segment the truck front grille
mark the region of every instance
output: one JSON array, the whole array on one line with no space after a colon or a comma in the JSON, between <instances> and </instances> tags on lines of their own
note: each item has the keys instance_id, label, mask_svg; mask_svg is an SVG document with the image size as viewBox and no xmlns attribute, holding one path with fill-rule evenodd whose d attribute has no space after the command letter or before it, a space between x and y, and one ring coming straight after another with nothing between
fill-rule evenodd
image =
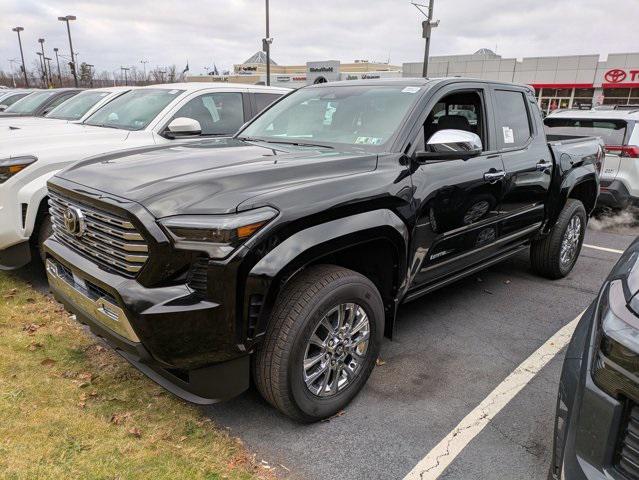
<instances>
[{"instance_id":1,"label":"truck front grille","mask_svg":"<svg viewBox=\"0 0 639 480\"><path fill-rule=\"evenodd\" d=\"M95 262L113 269L126 276L132 277L141 270L148 258L148 245L142 236L131 222L126 219L107 211L80 203L50 191L49 196L49 207L55 237L68 246L78 251L86 257ZM65 215L70 216L72 221L65 221ZM82 226L73 225L73 218Z\"/></svg>"},{"instance_id":2,"label":"truck front grille","mask_svg":"<svg viewBox=\"0 0 639 480\"><path fill-rule=\"evenodd\" d=\"M617 468L624 476L630 480L639 480L639 406L632 404L627 421L621 432L622 435Z\"/></svg>"}]
</instances>

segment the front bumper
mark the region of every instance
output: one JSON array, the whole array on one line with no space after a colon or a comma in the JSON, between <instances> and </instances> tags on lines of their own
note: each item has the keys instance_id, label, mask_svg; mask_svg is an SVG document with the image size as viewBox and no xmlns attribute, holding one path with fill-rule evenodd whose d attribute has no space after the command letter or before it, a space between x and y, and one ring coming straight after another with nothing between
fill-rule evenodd
<instances>
[{"instance_id":1,"label":"front bumper","mask_svg":"<svg viewBox=\"0 0 639 480\"><path fill-rule=\"evenodd\" d=\"M197 329L209 324L208 318L214 318L219 305L200 299L184 285L156 288L144 288L133 279L127 279L101 269L52 237L44 244L47 255L46 270L53 295L59 301L96 335L102 338L135 367L171 392L188 401L201 404L213 403L233 397L247 389L249 384L249 355L241 352L231 352L228 344L210 343L208 348L224 360L215 362L203 362L200 355L192 355L202 349L202 340L193 338L203 334Z\"/></svg>"}]
</instances>

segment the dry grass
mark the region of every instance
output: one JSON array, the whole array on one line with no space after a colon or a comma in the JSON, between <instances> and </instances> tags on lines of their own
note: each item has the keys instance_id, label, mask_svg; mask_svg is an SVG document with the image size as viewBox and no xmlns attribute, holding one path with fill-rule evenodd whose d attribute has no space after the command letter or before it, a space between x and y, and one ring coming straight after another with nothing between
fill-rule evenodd
<instances>
[{"instance_id":1,"label":"dry grass","mask_svg":"<svg viewBox=\"0 0 639 480\"><path fill-rule=\"evenodd\" d=\"M165 392L88 334L52 299L36 292L23 282L0 272L0 479L64 479L68 478L97 479L247 479L268 477L269 473L255 464L238 440L219 430L195 409Z\"/></svg>"}]
</instances>

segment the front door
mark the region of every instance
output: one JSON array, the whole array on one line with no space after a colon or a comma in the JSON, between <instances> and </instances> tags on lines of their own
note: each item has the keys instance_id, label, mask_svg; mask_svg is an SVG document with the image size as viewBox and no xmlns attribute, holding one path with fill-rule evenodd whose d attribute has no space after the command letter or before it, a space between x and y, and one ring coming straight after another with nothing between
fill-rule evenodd
<instances>
[{"instance_id":1,"label":"front door","mask_svg":"<svg viewBox=\"0 0 639 480\"><path fill-rule=\"evenodd\" d=\"M413 259L410 269L410 290L417 290L495 254L503 181L505 173L500 155L494 147L494 134L487 119L492 117L490 93L481 83L475 88L469 88L469 84L464 84L463 90L456 90L453 85L436 97L424 122L423 127L414 143L416 151L420 149L436 131L447 129L464 130L476 133L482 140L483 150L480 155L466 160L457 159L419 164L414 164L412 177L417 218L413 241Z\"/></svg>"}]
</instances>

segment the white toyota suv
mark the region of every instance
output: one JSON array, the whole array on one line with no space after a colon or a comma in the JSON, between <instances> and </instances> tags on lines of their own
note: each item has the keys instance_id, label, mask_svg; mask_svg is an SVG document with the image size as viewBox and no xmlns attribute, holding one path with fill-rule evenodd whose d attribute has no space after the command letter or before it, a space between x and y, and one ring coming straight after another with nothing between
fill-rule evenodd
<instances>
[{"instance_id":1,"label":"white toyota suv","mask_svg":"<svg viewBox=\"0 0 639 480\"><path fill-rule=\"evenodd\" d=\"M247 121L272 102L291 90L283 88L250 85L196 82L158 85L134 89L109 102L80 123L65 122L36 136L16 130L13 136L0 136L0 269L18 268L29 262L33 246L41 253L41 244L52 232L48 215L46 181L58 171L74 162L89 156L131 148L164 144L181 139L197 139L215 136L231 136Z\"/></svg>"},{"instance_id":2,"label":"white toyota suv","mask_svg":"<svg viewBox=\"0 0 639 480\"><path fill-rule=\"evenodd\" d=\"M601 137L606 146L606 155L600 178L600 194L598 202L598 206L622 209L632 204L639 205L639 108L634 109L619 108L611 110L564 110L553 113L544 119L546 133L581 136L594 136Z\"/></svg>"}]
</instances>

